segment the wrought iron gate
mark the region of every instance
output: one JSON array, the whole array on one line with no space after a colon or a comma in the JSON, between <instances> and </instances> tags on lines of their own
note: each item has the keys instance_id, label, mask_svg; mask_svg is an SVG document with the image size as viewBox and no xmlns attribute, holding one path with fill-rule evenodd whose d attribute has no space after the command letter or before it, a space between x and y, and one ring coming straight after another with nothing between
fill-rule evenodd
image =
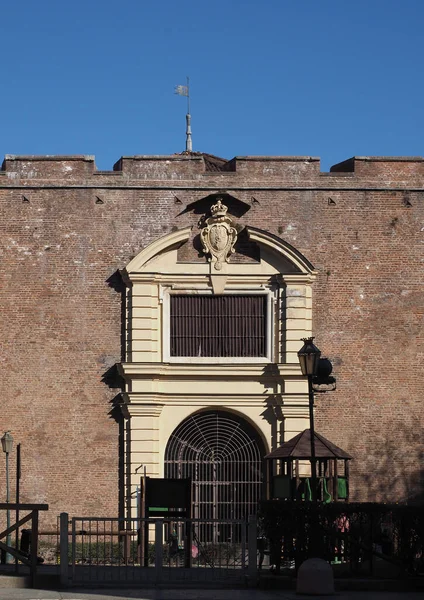
<instances>
[{"instance_id":1,"label":"wrought iron gate","mask_svg":"<svg viewBox=\"0 0 424 600\"><path fill-rule=\"evenodd\" d=\"M191 478L193 487L192 492L193 505L192 518L204 520L223 520L227 521L244 520L257 512L257 505L262 493L262 467L264 452L263 444L257 431L245 420L231 413L223 411L206 411L192 415L180 424L170 437L165 453L165 477L174 478ZM231 541L238 544L241 540L238 528L229 525L220 527L211 526L200 532L203 540L210 542L224 542Z\"/></svg>"},{"instance_id":2,"label":"wrought iron gate","mask_svg":"<svg viewBox=\"0 0 424 600\"><path fill-rule=\"evenodd\" d=\"M255 583L257 574L256 520L252 517L248 523L236 521L230 523L221 521L211 523L193 519L129 519L89 517L85 518L74 517L71 521L71 531L69 531L69 515L63 512L60 517L60 577L63 586L82 585L148 585L189 582L225 582L234 584ZM218 543L209 543L204 540L201 533L211 527L230 528L239 532L240 543L222 540ZM147 561L142 560L140 542L140 530L147 526L149 540ZM183 534L180 541L176 537L179 531Z\"/></svg>"}]
</instances>

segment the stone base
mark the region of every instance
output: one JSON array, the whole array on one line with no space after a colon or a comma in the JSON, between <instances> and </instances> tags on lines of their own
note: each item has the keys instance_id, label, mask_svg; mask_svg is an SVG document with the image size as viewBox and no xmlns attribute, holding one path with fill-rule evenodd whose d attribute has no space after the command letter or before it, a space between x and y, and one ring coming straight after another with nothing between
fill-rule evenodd
<instances>
[{"instance_id":1,"label":"stone base","mask_svg":"<svg viewBox=\"0 0 424 600\"><path fill-rule=\"evenodd\" d=\"M25 589L31 587L31 577L24 575L18 575L0 574L0 589L6 588Z\"/></svg>"},{"instance_id":2,"label":"stone base","mask_svg":"<svg viewBox=\"0 0 424 600\"><path fill-rule=\"evenodd\" d=\"M322 559L316 558L311 558L302 563L298 571L296 591L297 594L314 595L329 595L334 594L334 578L332 568L327 562Z\"/></svg>"}]
</instances>

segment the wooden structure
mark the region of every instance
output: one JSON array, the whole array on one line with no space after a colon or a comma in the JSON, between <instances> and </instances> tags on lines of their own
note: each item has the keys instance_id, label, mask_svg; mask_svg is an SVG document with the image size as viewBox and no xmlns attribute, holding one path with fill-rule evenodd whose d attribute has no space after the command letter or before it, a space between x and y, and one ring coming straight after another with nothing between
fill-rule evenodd
<instances>
[{"instance_id":1,"label":"wooden structure","mask_svg":"<svg viewBox=\"0 0 424 600\"><path fill-rule=\"evenodd\" d=\"M311 463L311 443L310 430L306 429L285 443L265 457L267 464L267 499L277 498L295 500L312 500L310 471ZM349 462L353 457L322 436L315 432L315 449L317 470L317 499L322 502L339 501L349 501Z\"/></svg>"},{"instance_id":2,"label":"wooden structure","mask_svg":"<svg viewBox=\"0 0 424 600\"><path fill-rule=\"evenodd\" d=\"M16 522L4 531L0 531L0 549L5 551L30 568L32 587L34 586L38 560L37 554L38 550L39 520L39 511L48 511L48 504L42 504L0 503L0 510L11 511L15 511L16 515ZM14 532L18 533L20 528L28 522L31 522L30 553L22 553L17 547L8 545L1 540L7 537ZM25 517L20 518L20 512L29 512ZM18 535L16 535L16 540L18 539Z\"/></svg>"}]
</instances>

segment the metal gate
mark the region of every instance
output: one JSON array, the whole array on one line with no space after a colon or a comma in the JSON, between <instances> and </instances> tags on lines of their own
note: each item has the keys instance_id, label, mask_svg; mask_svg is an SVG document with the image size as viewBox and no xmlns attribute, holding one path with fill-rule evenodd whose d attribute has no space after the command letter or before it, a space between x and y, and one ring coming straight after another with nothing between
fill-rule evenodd
<instances>
[{"instance_id":1,"label":"metal gate","mask_svg":"<svg viewBox=\"0 0 424 600\"><path fill-rule=\"evenodd\" d=\"M258 502L261 498L264 448L257 431L245 420L231 413L223 411L206 411L192 415L180 424L169 439L165 453L165 477L174 478L192 478L192 515L194 519L209 521L228 521L247 520L250 515L256 514ZM219 526L208 525L200 531L202 539L208 542L230 541L236 543L241 543L239 529L229 524Z\"/></svg>"},{"instance_id":2,"label":"metal gate","mask_svg":"<svg viewBox=\"0 0 424 600\"><path fill-rule=\"evenodd\" d=\"M69 521L67 513L61 513L60 566L61 582L63 586L82 585L136 585L141 583L149 585L183 582L211 582L246 583L255 581L257 560L256 551L257 522L252 518L249 523L238 521L233 522L159 518L151 519L85 518L74 517ZM237 531L238 542L229 540L212 543L202 537L202 532L215 531ZM148 529L148 561L143 561L140 543L141 528ZM70 521L71 531L67 528Z\"/></svg>"}]
</instances>

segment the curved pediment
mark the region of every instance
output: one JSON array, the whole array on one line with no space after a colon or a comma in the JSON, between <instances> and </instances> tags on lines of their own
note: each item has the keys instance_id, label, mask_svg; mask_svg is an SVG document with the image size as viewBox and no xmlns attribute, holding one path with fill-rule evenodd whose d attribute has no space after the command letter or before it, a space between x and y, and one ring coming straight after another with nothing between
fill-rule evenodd
<instances>
[{"instance_id":1,"label":"curved pediment","mask_svg":"<svg viewBox=\"0 0 424 600\"><path fill-rule=\"evenodd\" d=\"M143 271L143 267L150 261L158 255L175 250L189 239L192 227L188 227L183 229L177 230L160 238L154 242L150 244L132 259L130 263L126 266L125 270L128 275L132 273L139 273Z\"/></svg>"},{"instance_id":2,"label":"curved pediment","mask_svg":"<svg viewBox=\"0 0 424 600\"><path fill-rule=\"evenodd\" d=\"M313 279L316 274L314 267L298 250L277 236L258 228L247 226L245 230L249 241L258 246L260 257L258 262L243 265L230 258L224 270L227 274L232 273L236 275L240 272L248 270L252 273L256 271L304 276ZM208 274L210 270L210 263L205 255L205 262L187 262L181 263L178 259L178 248L189 241L192 235L192 227L182 228L160 238L143 249L138 255L133 258L124 271L127 276L131 281L133 275L144 273L178 272L182 271L186 274Z\"/></svg>"},{"instance_id":3,"label":"curved pediment","mask_svg":"<svg viewBox=\"0 0 424 600\"><path fill-rule=\"evenodd\" d=\"M277 236L261 229L248 226L247 229L249 239L259 245L264 247L273 254L279 256L283 257L295 266L296 270L304 274L315 275L316 271L311 263L294 247Z\"/></svg>"}]
</instances>

